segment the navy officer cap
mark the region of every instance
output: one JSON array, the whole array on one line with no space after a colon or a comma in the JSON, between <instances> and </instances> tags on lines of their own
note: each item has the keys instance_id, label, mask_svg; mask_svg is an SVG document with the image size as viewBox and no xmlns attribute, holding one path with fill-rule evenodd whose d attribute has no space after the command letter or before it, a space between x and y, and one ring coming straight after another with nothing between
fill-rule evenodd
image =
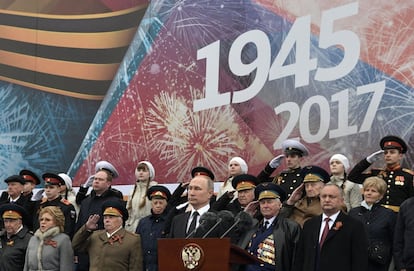
<instances>
[{"instance_id":1,"label":"navy officer cap","mask_svg":"<svg viewBox=\"0 0 414 271\"><path fill-rule=\"evenodd\" d=\"M159 199L164 199L168 201L170 199L171 195L169 189L164 186L160 185L154 185L149 188L147 192L147 197L149 200L158 198Z\"/></svg>"},{"instance_id":2,"label":"navy officer cap","mask_svg":"<svg viewBox=\"0 0 414 271\"><path fill-rule=\"evenodd\" d=\"M5 179L5 183L7 183L7 184L12 182L16 182L21 184L24 185L26 181L25 180L22 176L18 175L14 175L10 176Z\"/></svg>"},{"instance_id":3,"label":"navy officer cap","mask_svg":"<svg viewBox=\"0 0 414 271\"><path fill-rule=\"evenodd\" d=\"M270 182L263 182L258 185L255 189L255 198L259 200L264 199L275 199L279 198L281 202L285 201L287 196L285 190L280 186L274 183Z\"/></svg>"},{"instance_id":4,"label":"navy officer cap","mask_svg":"<svg viewBox=\"0 0 414 271\"><path fill-rule=\"evenodd\" d=\"M199 167L192 168L191 175L194 179L195 176L203 175L201 176L207 176L212 180L214 180L215 177L212 171L207 168L199 166Z\"/></svg>"},{"instance_id":5,"label":"navy officer cap","mask_svg":"<svg viewBox=\"0 0 414 271\"><path fill-rule=\"evenodd\" d=\"M380 142L380 145L381 149L385 150L388 149L395 149L399 150L403 154L407 152L407 146L404 140L397 136L392 135L388 135L388 136L383 137Z\"/></svg>"},{"instance_id":6,"label":"navy officer cap","mask_svg":"<svg viewBox=\"0 0 414 271\"><path fill-rule=\"evenodd\" d=\"M282 148L284 152L288 155L296 154L302 157L303 156L307 156L309 152L307 148L302 144L299 141L291 139L289 139L282 142Z\"/></svg>"},{"instance_id":7,"label":"navy officer cap","mask_svg":"<svg viewBox=\"0 0 414 271\"><path fill-rule=\"evenodd\" d=\"M95 168L95 172L97 172L101 170L104 170L110 173L114 179L118 177L119 175L119 174L115 167L110 163L106 161L100 161L96 164Z\"/></svg>"}]
</instances>

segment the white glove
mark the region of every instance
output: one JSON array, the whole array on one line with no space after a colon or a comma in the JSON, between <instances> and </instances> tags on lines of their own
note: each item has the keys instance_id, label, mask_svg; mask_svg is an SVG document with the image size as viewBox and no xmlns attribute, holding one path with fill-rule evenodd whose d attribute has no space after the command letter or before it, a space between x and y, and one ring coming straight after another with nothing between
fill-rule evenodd
<instances>
[{"instance_id":1,"label":"white glove","mask_svg":"<svg viewBox=\"0 0 414 271\"><path fill-rule=\"evenodd\" d=\"M82 187L87 188L91 187L94 180L94 175L91 175L86 181L83 185L82 183Z\"/></svg>"},{"instance_id":2,"label":"white glove","mask_svg":"<svg viewBox=\"0 0 414 271\"><path fill-rule=\"evenodd\" d=\"M377 151L373 153L366 158L367 161L372 164L373 163L379 159L382 155L384 152L384 150L380 150L378 151Z\"/></svg>"},{"instance_id":3,"label":"white glove","mask_svg":"<svg viewBox=\"0 0 414 271\"><path fill-rule=\"evenodd\" d=\"M282 160L283 160L285 156L282 154L274 158L269 162L269 166L272 168L276 168L280 165Z\"/></svg>"},{"instance_id":4,"label":"white glove","mask_svg":"<svg viewBox=\"0 0 414 271\"><path fill-rule=\"evenodd\" d=\"M32 195L31 200L32 201L40 201L43 197L43 195L44 189L42 189L38 190L35 194Z\"/></svg>"}]
</instances>

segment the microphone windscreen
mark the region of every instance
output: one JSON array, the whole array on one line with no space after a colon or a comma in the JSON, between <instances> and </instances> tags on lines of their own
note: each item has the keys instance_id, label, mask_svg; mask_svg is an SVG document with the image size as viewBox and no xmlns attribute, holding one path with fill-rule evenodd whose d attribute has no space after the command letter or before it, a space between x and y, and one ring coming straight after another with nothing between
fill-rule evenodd
<instances>
[{"instance_id":1,"label":"microphone windscreen","mask_svg":"<svg viewBox=\"0 0 414 271\"><path fill-rule=\"evenodd\" d=\"M222 221L219 226L218 232L218 236L220 236L232 226L235 220L233 213L227 210L223 210L217 213L218 217L222 219Z\"/></svg>"},{"instance_id":2,"label":"microphone windscreen","mask_svg":"<svg viewBox=\"0 0 414 271\"><path fill-rule=\"evenodd\" d=\"M201 237L210 230L210 228L214 226L214 225L217 221L218 217L216 213L212 212L207 212L200 216L199 222L199 226L193 236L194 238L198 238Z\"/></svg>"},{"instance_id":3,"label":"microphone windscreen","mask_svg":"<svg viewBox=\"0 0 414 271\"><path fill-rule=\"evenodd\" d=\"M217 214L213 212L207 212L202 215L201 216L199 220L200 225L206 226L208 225L212 226L217 220Z\"/></svg>"},{"instance_id":4,"label":"microphone windscreen","mask_svg":"<svg viewBox=\"0 0 414 271\"><path fill-rule=\"evenodd\" d=\"M239 222L237 226L238 231L243 232L248 230L251 229L251 228L253 224L253 218L246 212L241 211L241 212L238 213L236 217L236 220L239 220Z\"/></svg>"},{"instance_id":5,"label":"microphone windscreen","mask_svg":"<svg viewBox=\"0 0 414 271\"><path fill-rule=\"evenodd\" d=\"M217 216L222 219L222 223L223 225L227 225L231 226L234 222L235 219L233 213L230 211L226 210L222 210L218 212Z\"/></svg>"}]
</instances>

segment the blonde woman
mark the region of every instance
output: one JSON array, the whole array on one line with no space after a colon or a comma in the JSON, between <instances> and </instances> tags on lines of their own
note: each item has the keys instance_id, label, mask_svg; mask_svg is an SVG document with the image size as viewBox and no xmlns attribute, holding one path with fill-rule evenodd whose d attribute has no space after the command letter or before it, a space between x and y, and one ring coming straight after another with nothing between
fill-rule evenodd
<instances>
[{"instance_id":1,"label":"blonde woman","mask_svg":"<svg viewBox=\"0 0 414 271\"><path fill-rule=\"evenodd\" d=\"M364 199L361 203L361 206L351 209L349 215L363 222L369 239L369 259L367 271L387 271L392 257L392 248L395 224L397 215L391 210L381 206L380 201L388 188L386 182L381 178L375 176L373 177L368 177L363 184L363 193Z\"/></svg>"},{"instance_id":2,"label":"blonde woman","mask_svg":"<svg viewBox=\"0 0 414 271\"><path fill-rule=\"evenodd\" d=\"M149 215L151 212L151 203L146 197L149 186L150 187L157 184L157 182L153 181L155 174L155 170L152 164L148 161L140 161L135 169L135 173L136 181L132 193L131 193L127 203L127 208L129 215L129 217L125 225L125 229L134 233L138 225L139 220L144 217Z\"/></svg>"},{"instance_id":3,"label":"blonde woman","mask_svg":"<svg viewBox=\"0 0 414 271\"><path fill-rule=\"evenodd\" d=\"M40 227L30 239L26 253L24 271L46 270L51 271L69 271L73 270L73 252L69 236L63 233L64 229L65 219L64 215L60 208L55 206L49 206L42 208L39 214L39 221Z\"/></svg>"}]
</instances>

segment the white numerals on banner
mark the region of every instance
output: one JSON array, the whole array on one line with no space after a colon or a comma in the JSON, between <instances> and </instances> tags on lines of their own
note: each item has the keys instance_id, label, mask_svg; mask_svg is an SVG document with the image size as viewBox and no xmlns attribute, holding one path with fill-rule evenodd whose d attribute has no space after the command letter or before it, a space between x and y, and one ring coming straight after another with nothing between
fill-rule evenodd
<instances>
[{"instance_id":1,"label":"white numerals on banner","mask_svg":"<svg viewBox=\"0 0 414 271\"><path fill-rule=\"evenodd\" d=\"M371 127L381 100L385 90L385 81L382 81L357 87L356 96L366 95L370 98L368 107L358 131L357 125L349 125L349 96L350 90L346 89L331 96L331 102L338 103L338 114L337 119L331 119L330 104L328 100L323 96L319 95L308 98L301 107L296 103L292 102L287 102L275 107L274 111L278 115L284 112L289 113L287 123L276 140L273 145L273 149L280 149L282 142L289 138L295 126L299 124L299 129L301 137L305 142L312 143L318 142L324 138L329 131L329 138L336 138L349 135L368 131ZM319 114L312 114L313 117L319 117L319 121L311 118L311 108L319 112ZM313 131L310 126L310 120L319 123L319 127L312 126ZM338 128L329 130L331 125L335 125ZM364 102L367 97L363 97Z\"/></svg>"},{"instance_id":2,"label":"white numerals on banner","mask_svg":"<svg viewBox=\"0 0 414 271\"><path fill-rule=\"evenodd\" d=\"M222 93L219 92L220 53L220 41L216 41L198 50L197 55L198 60L206 59L205 98L194 100L193 108L194 112L229 104L245 102L256 96L267 82L294 75L296 88L308 85L310 72L316 69L315 80L320 81L332 81L343 77L353 70L358 61L360 52L360 41L357 35L349 30L334 30L335 21L358 14L358 2L348 4L322 12L319 39L319 48L325 49L335 46L343 48L343 59L334 67L317 67L317 58L311 58L311 19L309 15L297 18L293 24L272 64L271 61L272 56L270 43L267 34L260 30L252 30L242 34L236 38L230 49L228 57L228 64L231 72L237 76L243 76L254 75L251 85L244 89L234 91L232 102L230 92L234 90L228 90ZM256 48L256 58L248 63L243 58L243 50L252 45ZM286 63L290 55L296 56L293 63Z\"/></svg>"}]
</instances>

